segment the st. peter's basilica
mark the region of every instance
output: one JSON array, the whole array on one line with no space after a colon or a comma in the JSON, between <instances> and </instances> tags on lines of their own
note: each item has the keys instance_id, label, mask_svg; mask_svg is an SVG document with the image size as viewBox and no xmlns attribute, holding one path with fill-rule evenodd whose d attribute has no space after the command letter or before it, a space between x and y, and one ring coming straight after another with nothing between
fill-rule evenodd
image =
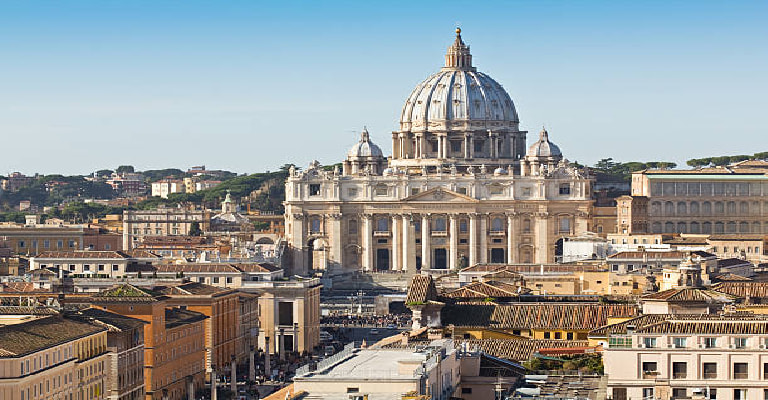
<instances>
[{"instance_id":1,"label":"st. peter's basilica","mask_svg":"<svg viewBox=\"0 0 768 400\"><path fill-rule=\"evenodd\" d=\"M297 274L313 271L387 271L449 270L481 263L547 263L555 261L555 245L560 238L586 232L591 209L591 179L581 170L570 165L544 129L538 134L535 142L526 148L526 131L519 130L519 118L512 99L499 83L473 66L470 50L457 29L455 41L447 50L444 67L417 86L406 99L400 118L400 129L392 134L392 156L387 158L364 128L358 141L348 152L342 168L325 169L315 161L302 171L291 170L286 185L286 236L289 246L289 264Z\"/></svg>"}]
</instances>

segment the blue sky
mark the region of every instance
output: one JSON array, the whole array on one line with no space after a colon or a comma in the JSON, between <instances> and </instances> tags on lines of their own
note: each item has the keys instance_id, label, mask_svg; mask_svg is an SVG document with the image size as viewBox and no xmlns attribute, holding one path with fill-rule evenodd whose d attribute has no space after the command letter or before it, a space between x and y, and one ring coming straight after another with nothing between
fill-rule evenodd
<instances>
[{"instance_id":1,"label":"blue sky","mask_svg":"<svg viewBox=\"0 0 768 400\"><path fill-rule=\"evenodd\" d=\"M304 166L314 158L324 163L340 162L364 125L388 155L402 104L414 86L441 67L456 24L461 25L465 42L471 46L474 64L506 87L517 107L523 128L529 130L529 144L544 124L569 159L589 164L608 156L620 161L683 160L721 154L747 154L768 150L768 132L764 123L768 104L768 2L680 1L513 1L327 2L54 0L50 1L0 0L0 138L0 172L83 174L124 164L146 169L199 165L242 172L272 171L288 161Z\"/></svg>"}]
</instances>

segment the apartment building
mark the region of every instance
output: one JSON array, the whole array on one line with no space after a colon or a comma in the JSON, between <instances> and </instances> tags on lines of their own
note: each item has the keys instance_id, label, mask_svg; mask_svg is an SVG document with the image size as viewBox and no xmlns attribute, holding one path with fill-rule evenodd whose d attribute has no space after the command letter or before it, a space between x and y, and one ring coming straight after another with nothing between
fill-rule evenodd
<instances>
[{"instance_id":1,"label":"apartment building","mask_svg":"<svg viewBox=\"0 0 768 400\"><path fill-rule=\"evenodd\" d=\"M48 317L0 327L0 398L7 400L28 400L48 398L55 399L90 400L107 399L106 386L109 363L109 354L107 346L107 327L74 320L55 315Z\"/></svg>"},{"instance_id":2,"label":"apartment building","mask_svg":"<svg viewBox=\"0 0 768 400\"><path fill-rule=\"evenodd\" d=\"M615 400L638 399L683 399L698 396L705 399L732 400L764 400L768 395L768 319L760 316L722 316L666 315L655 322L645 323L641 320L629 321L608 337L608 345L604 353L605 372L608 377L608 394Z\"/></svg>"},{"instance_id":3,"label":"apartment building","mask_svg":"<svg viewBox=\"0 0 768 400\"><path fill-rule=\"evenodd\" d=\"M150 210L125 210L123 216L123 249L132 249L141 244L144 238L155 236L179 236L190 235L193 225L204 231L209 229L211 215L209 210L163 207Z\"/></svg>"}]
</instances>

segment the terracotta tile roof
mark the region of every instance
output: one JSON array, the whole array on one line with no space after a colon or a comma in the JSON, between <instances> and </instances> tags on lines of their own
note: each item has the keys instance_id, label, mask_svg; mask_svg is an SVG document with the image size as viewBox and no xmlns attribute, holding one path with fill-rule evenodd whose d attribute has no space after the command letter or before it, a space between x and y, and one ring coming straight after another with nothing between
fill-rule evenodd
<instances>
[{"instance_id":1,"label":"terracotta tile roof","mask_svg":"<svg viewBox=\"0 0 768 400\"><path fill-rule=\"evenodd\" d=\"M162 257L150 251L139 249L131 249L133 250L124 251L127 255L133 258L144 258L157 259L162 258Z\"/></svg>"},{"instance_id":2,"label":"terracotta tile roof","mask_svg":"<svg viewBox=\"0 0 768 400\"><path fill-rule=\"evenodd\" d=\"M406 304L419 303L424 303L437 300L437 291L432 277L428 275L414 275L409 286L406 299Z\"/></svg>"},{"instance_id":3,"label":"terracotta tile roof","mask_svg":"<svg viewBox=\"0 0 768 400\"><path fill-rule=\"evenodd\" d=\"M710 258L717 257L716 255L709 252L699 250L697 251L692 251L691 254L694 255L704 258Z\"/></svg>"},{"instance_id":4,"label":"terracotta tile roof","mask_svg":"<svg viewBox=\"0 0 768 400\"><path fill-rule=\"evenodd\" d=\"M2 305L0 308L0 315L55 315L59 313L50 307L32 306L24 306Z\"/></svg>"},{"instance_id":5,"label":"terracotta tile roof","mask_svg":"<svg viewBox=\"0 0 768 400\"><path fill-rule=\"evenodd\" d=\"M95 251L87 250L81 251L49 251L40 253L39 255L34 258L39 259L111 259L127 259L131 257L121 251Z\"/></svg>"},{"instance_id":6,"label":"terracotta tile roof","mask_svg":"<svg viewBox=\"0 0 768 400\"><path fill-rule=\"evenodd\" d=\"M273 264L265 262L260 263L253 263L233 264L233 266L243 272L248 273L274 272L281 269Z\"/></svg>"},{"instance_id":7,"label":"terracotta tile roof","mask_svg":"<svg viewBox=\"0 0 768 400\"><path fill-rule=\"evenodd\" d=\"M33 292L35 291L34 284L30 282L6 282L2 284L2 292L16 292L20 293Z\"/></svg>"},{"instance_id":8,"label":"terracotta tile roof","mask_svg":"<svg viewBox=\"0 0 768 400\"><path fill-rule=\"evenodd\" d=\"M729 273L722 274L718 275L712 277L713 280L722 282L743 281L754 281L750 278L735 274L729 272Z\"/></svg>"},{"instance_id":9,"label":"terracotta tile roof","mask_svg":"<svg viewBox=\"0 0 768 400\"><path fill-rule=\"evenodd\" d=\"M456 339L454 342L456 348L461 348L464 342L469 350L478 350L495 357L516 361L524 361L528 360L541 348L557 348L586 347L590 345L587 341L544 340L520 339Z\"/></svg>"},{"instance_id":10,"label":"terracotta tile roof","mask_svg":"<svg viewBox=\"0 0 768 400\"><path fill-rule=\"evenodd\" d=\"M674 288L659 292L648 294L641 297L642 300L660 300L674 302L732 302L736 297L712 290L697 288Z\"/></svg>"},{"instance_id":11,"label":"terracotta tile roof","mask_svg":"<svg viewBox=\"0 0 768 400\"><path fill-rule=\"evenodd\" d=\"M718 234L712 235L709 238L710 241L762 241L766 239L766 235L758 234Z\"/></svg>"},{"instance_id":12,"label":"terracotta tile roof","mask_svg":"<svg viewBox=\"0 0 768 400\"><path fill-rule=\"evenodd\" d=\"M142 240L142 245L170 245L189 244L196 245L205 244L207 240L205 237L199 236L147 236Z\"/></svg>"},{"instance_id":13,"label":"terracotta tile roof","mask_svg":"<svg viewBox=\"0 0 768 400\"><path fill-rule=\"evenodd\" d=\"M671 334L743 334L747 335L768 334L768 319L754 317L746 319L742 316L735 318L723 318L715 320L674 320L672 319L652 324L636 330L636 333Z\"/></svg>"},{"instance_id":14,"label":"terracotta tile roof","mask_svg":"<svg viewBox=\"0 0 768 400\"><path fill-rule=\"evenodd\" d=\"M44 349L79 338L95 334L106 330L106 328L65 318L48 317L17 324L0 327L0 353L2 357L20 356Z\"/></svg>"},{"instance_id":15,"label":"terracotta tile roof","mask_svg":"<svg viewBox=\"0 0 768 400\"><path fill-rule=\"evenodd\" d=\"M189 310L185 310L180 308L165 308L165 325L166 329L171 329L183 325L201 321L209 317L201 313Z\"/></svg>"},{"instance_id":16,"label":"terracotta tile roof","mask_svg":"<svg viewBox=\"0 0 768 400\"><path fill-rule=\"evenodd\" d=\"M496 272L489 273L481 277L485 280L493 280L497 281L502 280L511 280L515 281L519 280L523 280L523 276L520 274L506 269Z\"/></svg>"},{"instance_id":17,"label":"terracotta tile roof","mask_svg":"<svg viewBox=\"0 0 768 400\"><path fill-rule=\"evenodd\" d=\"M88 309L81 310L74 314L68 315L69 318L82 320L81 321L103 326L111 332L118 332L142 327L149 322L115 313L97 308L86 308Z\"/></svg>"},{"instance_id":18,"label":"terracotta tile roof","mask_svg":"<svg viewBox=\"0 0 768 400\"><path fill-rule=\"evenodd\" d=\"M489 281L487 282L474 282L452 291L443 294L444 297L451 298L477 298L481 299L488 298L499 298L516 297L522 294L530 293L530 289L501 282Z\"/></svg>"},{"instance_id":19,"label":"terracotta tile roof","mask_svg":"<svg viewBox=\"0 0 768 400\"><path fill-rule=\"evenodd\" d=\"M728 258L726 259L721 259L717 260L717 266L720 268L725 268L734 266L751 265L753 264L749 262L748 261L736 258Z\"/></svg>"},{"instance_id":20,"label":"terracotta tile roof","mask_svg":"<svg viewBox=\"0 0 768 400\"><path fill-rule=\"evenodd\" d=\"M143 303L156 301L155 297L147 292L129 284L121 284L102 291L92 296L94 303L101 303L124 302L143 302Z\"/></svg>"},{"instance_id":21,"label":"terracotta tile roof","mask_svg":"<svg viewBox=\"0 0 768 400\"><path fill-rule=\"evenodd\" d=\"M236 292L232 289L227 289L196 282L191 282L174 286L155 287L154 290L165 295L194 295L211 296L223 293Z\"/></svg>"},{"instance_id":22,"label":"terracotta tile roof","mask_svg":"<svg viewBox=\"0 0 768 400\"><path fill-rule=\"evenodd\" d=\"M242 272L233 265L226 263L185 263L181 264L163 264L154 266L157 272L174 273L182 272L187 273L235 273L239 274Z\"/></svg>"},{"instance_id":23,"label":"terracotta tile roof","mask_svg":"<svg viewBox=\"0 0 768 400\"><path fill-rule=\"evenodd\" d=\"M721 282L712 286L712 289L718 292L724 293L741 298L768 298L768 282L746 281L733 281L729 282Z\"/></svg>"},{"instance_id":24,"label":"terracotta tile roof","mask_svg":"<svg viewBox=\"0 0 768 400\"><path fill-rule=\"evenodd\" d=\"M484 305L450 305L443 308L442 313L442 321L444 325L453 324L457 326L478 326L505 329L552 329L575 330L589 330L606 324L609 317L633 317L637 315L638 311L636 306L627 304L580 304L568 303L564 304L546 303L516 303L514 304Z\"/></svg>"},{"instance_id":25,"label":"terracotta tile roof","mask_svg":"<svg viewBox=\"0 0 768 400\"><path fill-rule=\"evenodd\" d=\"M688 256L686 252L678 251L624 251L608 256L608 259L650 259L648 260L657 259L684 259Z\"/></svg>"}]
</instances>

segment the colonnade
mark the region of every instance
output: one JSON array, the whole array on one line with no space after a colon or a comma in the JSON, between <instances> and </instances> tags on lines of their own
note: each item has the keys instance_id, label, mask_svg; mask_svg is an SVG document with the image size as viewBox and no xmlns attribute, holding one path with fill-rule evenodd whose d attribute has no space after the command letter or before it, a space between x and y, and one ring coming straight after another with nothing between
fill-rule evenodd
<instances>
[{"instance_id":1,"label":"colonnade","mask_svg":"<svg viewBox=\"0 0 768 400\"><path fill-rule=\"evenodd\" d=\"M454 269L458 267L460 236L467 237L468 252L467 257L468 265L488 262L488 236L505 237L505 262L513 264L516 244L514 216L510 214L505 215L505 223L501 230L489 229L489 217L502 217L490 214L468 213L435 214L430 212L420 214L361 214L362 227L361 236L362 269L366 271L377 270L375 250L383 248L390 250L389 270L398 271L415 270L416 249L420 245L421 268L428 269L435 267L434 249L446 249L446 269ZM387 218L387 231L377 230L380 218ZM377 246L377 240L385 238L389 239L386 245ZM464 230L460 228L462 218L467 220L468 229ZM433 244L433 238L443 238L440 244ZM420 232L415 231L416 221L420 221ZM442 218L441 224L444 229L435 225ZM420 244L415 243L418 237Z\"/></svg>"}]
</instances>

